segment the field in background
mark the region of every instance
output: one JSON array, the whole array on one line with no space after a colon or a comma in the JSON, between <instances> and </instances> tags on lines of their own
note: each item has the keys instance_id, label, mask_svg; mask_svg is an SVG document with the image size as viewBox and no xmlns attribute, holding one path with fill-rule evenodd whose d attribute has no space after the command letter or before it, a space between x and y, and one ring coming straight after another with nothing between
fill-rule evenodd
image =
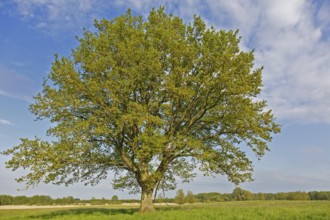
<instances>
[{"instance_id":1,"label":"field in background","mask_svg":"<svg viewBox=\"0 0 330 220\"><path fill-rule=\"evenodd\" d=\"M0 219L6 220L39 219L89 220L103 220L107 219L116 220L150 220L154 219L161 220L195 220L193 219L204 220L220 219L227 220L262 220L260 219L273 220L330 220L330 201L246 201L242 202L227 202L213 203L187 204L179 206L162 207L158 207L156 213L140 214L137 207L132 207L119 205L113 206L94 206L68 207L45 209L38 208L34 209L16 210L0 210Z\"/></svg>"}]
</instances>

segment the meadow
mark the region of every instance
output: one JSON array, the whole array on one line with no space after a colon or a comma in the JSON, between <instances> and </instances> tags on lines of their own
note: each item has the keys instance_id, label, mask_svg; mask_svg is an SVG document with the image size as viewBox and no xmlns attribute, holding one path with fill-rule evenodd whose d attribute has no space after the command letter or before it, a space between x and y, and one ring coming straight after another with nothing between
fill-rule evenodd
<instances>
[{"instance_id":1,"label":"meadow","mask_svg":"<svg viewBox=\"0 0 330 220\"><path fill-rule=\"evenodd\" d=\"M261 219L274 220L330 220L330 201L249 201L239 202L234 202L205 203L193 204L188 204L172 207L158 207L156 212L144 214L138 213L138 207L112 206L89 206L42 209L8 210L0 210L0 219L13 220L32 219L30 220L47 219L82 220L145 220L151 220L155 219L160 220L211 220L215 219L232 220L257 220Z\"/></svg>"}]
</instances>

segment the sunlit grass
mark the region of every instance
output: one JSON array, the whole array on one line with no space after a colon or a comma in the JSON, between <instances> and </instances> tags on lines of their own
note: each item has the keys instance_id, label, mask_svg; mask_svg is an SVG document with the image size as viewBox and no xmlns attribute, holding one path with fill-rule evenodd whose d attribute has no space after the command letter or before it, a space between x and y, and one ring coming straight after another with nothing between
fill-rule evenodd
<instances>
[{"instance_id":1,"label":"sunlit grass","mask_svg":"<svg viewBox=\"0 0 330 220\"><path fill-rule=\"evenodd\" d=\"M257 220L261 219L270 220L330 220L330 201L253 201L250 202L235 202L209 203L179 206L175 207L158 208L156 212L145 214L139 213L137 208L127 208L118 206L114 208L108 207L90 207L68 208L45 209L23 210L0 210L0 219L6 219L10 220L19 219L56 219L79 220L103 220L107 219L116 220L149 220L153 219L160 220L195 220L193 219L204 220L220 219L227 220Z\"/></svg>"}]
</instances>

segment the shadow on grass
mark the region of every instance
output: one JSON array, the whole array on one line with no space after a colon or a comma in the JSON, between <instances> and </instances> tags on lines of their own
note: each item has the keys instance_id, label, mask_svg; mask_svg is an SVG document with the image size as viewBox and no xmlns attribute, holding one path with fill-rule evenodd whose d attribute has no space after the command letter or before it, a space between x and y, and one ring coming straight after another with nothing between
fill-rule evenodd
<instances>
[{"instance_id":1,"label":"shadow on grass","mask_svg":"<svg viewBox=\"0 0 330 220\"><path fill-rule=\"evenodd\" d=\"M132 215L135 213L139 212L139 208L117 208L119 209L113 208L77 208L75 209L67 209L55 211L50 211L45 214L32 215L28 216L28 219L50 219L58 217L63 217L71 215L78 215L76 216L83 215L92 215L96 214L109 215L116 215L121 214ZM175 207L157 207L156 210L168 211L179 210L186 209L181 206L177 206Z\"/></svg>"},{"instance_id":2,"label":"shadow on grass","mask_svg":"<svg viewBox=\"0 0 330 220\"><path fill-rule=\"evenodd\" d=\"M139 211L137 210L139 209L117 209L97 208L79 208L77 209L71 209L56 211L50 211L49 213L37 215L32 215L27 218L32 219L49 219L57 217L62 217L70 215L91 215L98 214L111 215L124 214L131 215Z\"/></svg>"},{"instance_id":3,"label":"shadow on grass","mask_svg":"<svg viewBox=\"0 0 330 220\"><path fill-rule=\"evenodd\" d=\"M180 206L171 206L169 207L156 207L156 211L159 210L166 211L181 210L186 209L184 207Z\"/></svg>"}]
</instances>

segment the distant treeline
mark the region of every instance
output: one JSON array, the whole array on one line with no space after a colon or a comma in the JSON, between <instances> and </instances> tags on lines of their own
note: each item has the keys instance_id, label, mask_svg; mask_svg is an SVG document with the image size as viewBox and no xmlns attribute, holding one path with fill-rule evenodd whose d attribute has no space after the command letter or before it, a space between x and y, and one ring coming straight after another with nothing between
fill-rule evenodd
<instances>
[{"instance_id":1,"label":"distant treeline","mask_svg":"<svg viewBox=\"0 0 330 220\"><path fill-rule=\"evenodd\" d=\"M194 195L197 202L213 202L218 201L216 202L227 201L236 201L257 200L330 200L330 191L323 191L301 192L302 191L295 192L291 192L269 193L253 193L243 189L239 188L235 188L232 193L223 194L214 192L208 193L201 193Z\"/></svg>"},{"instance_id":2,"label":"distant treeline","mask_svg":"<svg viewBox=\"0 0 330 220\"><path fill-rule=\"evenodd\" d=\"M63 205L82 204L80 205L89 204L94 205L115 204L119 204L125 202L125 203L140 202L137 200L118 200L118 196L114 196L110 199L104 199L106 198L99 199L93 198L89 200L82 200L75 198L71 196L55 199L51 198L50 196L42 195L38 195L30 197L24 196L16 196L4 195L0 195L0 205Z\"/></svg>"},{"instance_id":3,"label":"distant treeline","mask_svg":"<svg viewBox=\"0 0 330 220\"><path fill-rule=\"evenodd\" d=\"M215 202L236 201L259 200L330 200L330 191L295 192L266 193L253 193L238 187L233 190L233 193L225 193L223 194L216 192L193 194L190 190L185 196L182 189L177 191L177 194L175 198L166 198L159 196L154 202L165 202L172 203L174 202L180 204L186 203L203 202ZM111 204L132 203L136 203L140 200L119 200L117 196L114 196L110 199L104 199L106 198L99 199L93 198L89 200L83 200L77 199L71 196L62 198L54 199L49 196L42 195L38 195L30 197L24 196L20 196L0 195L0 205L66 205L79 204L83 205L85 204L98 205Z\"/></svg>"}]
</instances>

